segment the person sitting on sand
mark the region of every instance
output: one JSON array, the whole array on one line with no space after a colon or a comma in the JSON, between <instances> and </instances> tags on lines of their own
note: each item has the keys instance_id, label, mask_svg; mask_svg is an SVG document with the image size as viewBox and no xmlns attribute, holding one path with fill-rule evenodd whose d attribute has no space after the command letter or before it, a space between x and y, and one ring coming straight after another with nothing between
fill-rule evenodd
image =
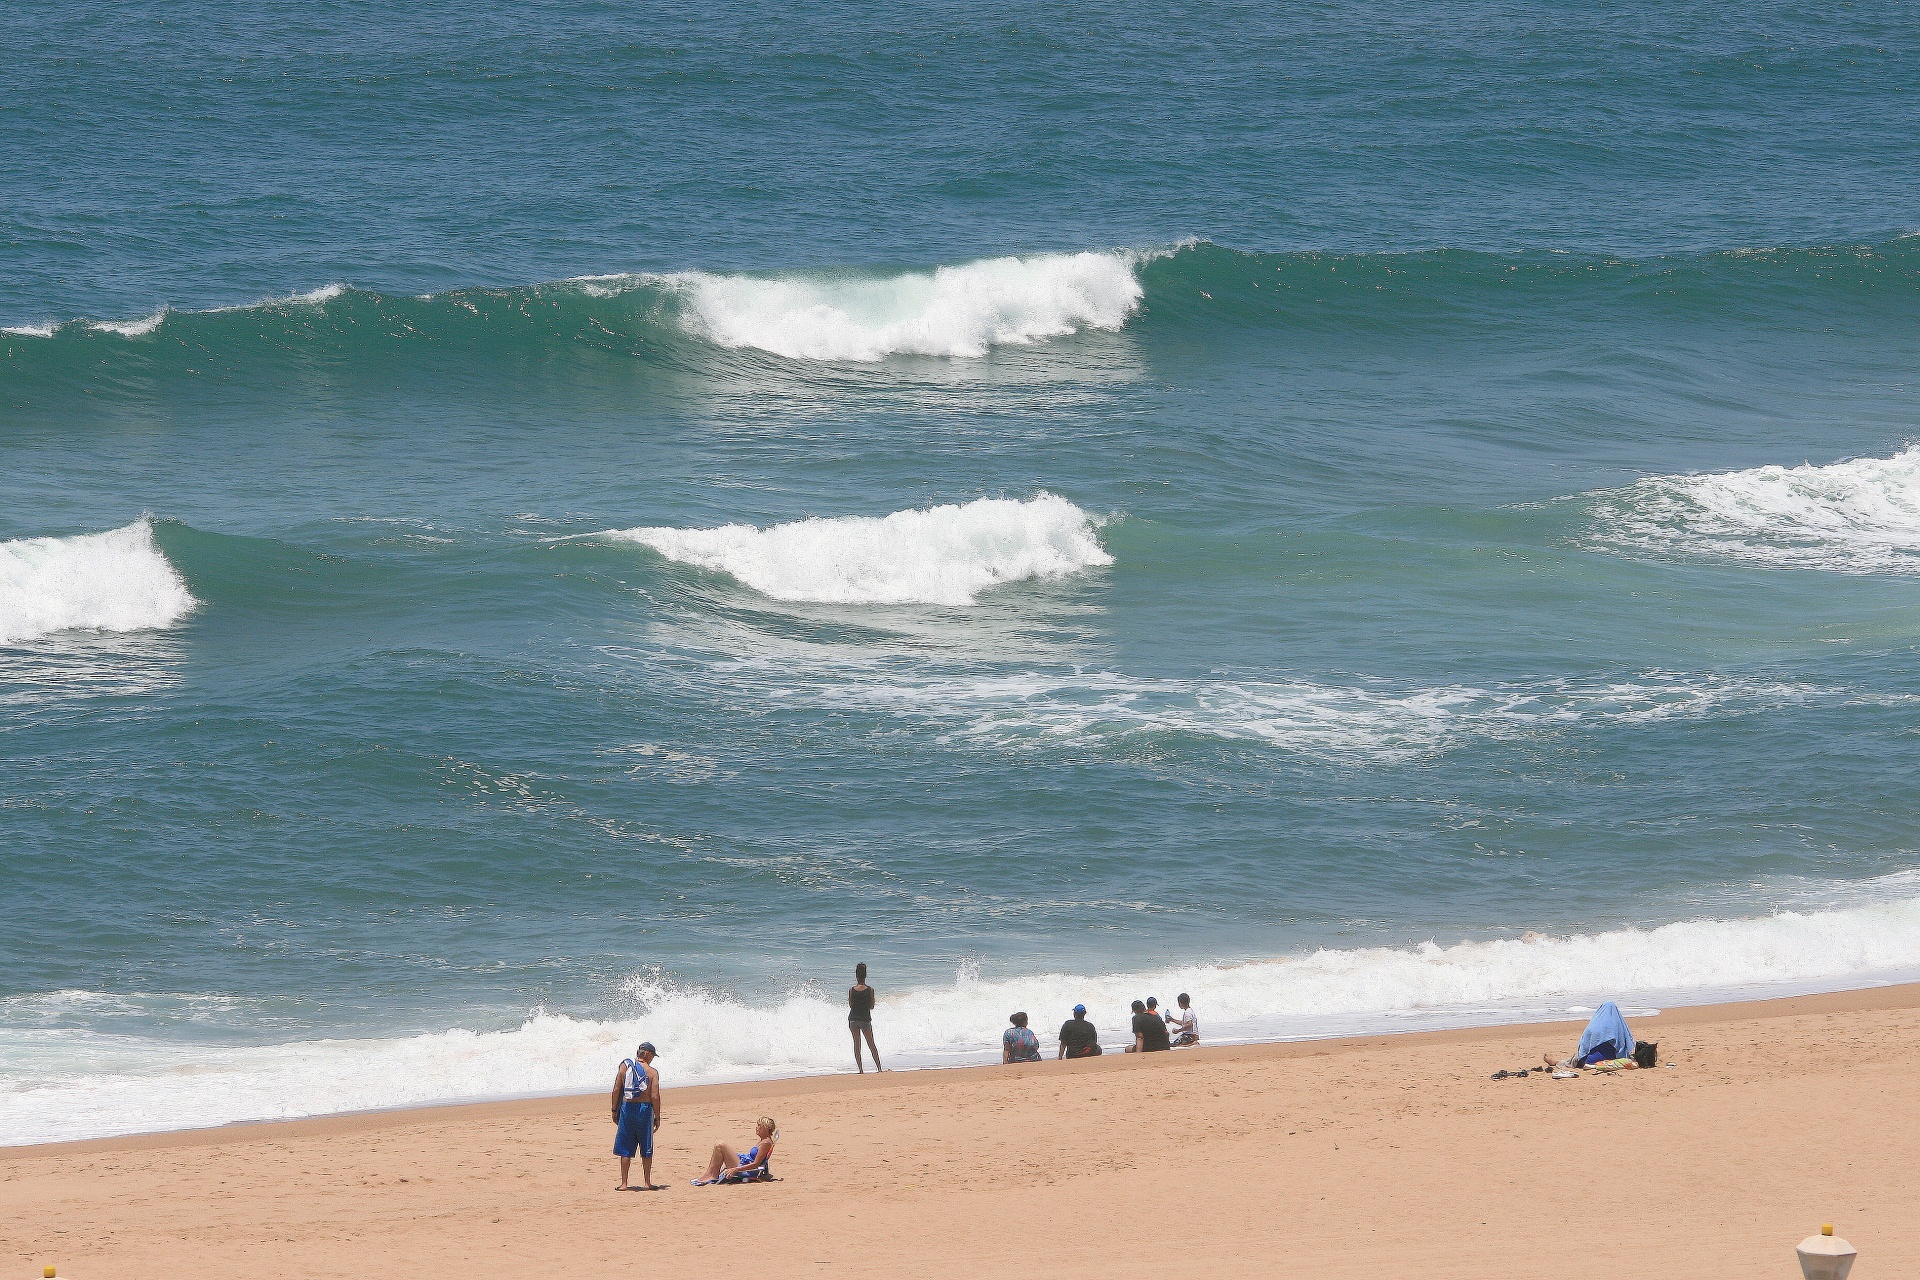
<instances>
[{"instance_id":1,"label":"person sitting on sand","mask_svg":"<svg viewBox=\"0 0 1920 1280\"><path fill-rule=\"evenodd\" d=\"M639 1190L651 1191L658 1189L651 1181L650 1170L654 1147L654 1134L661 1121L658 1070L650 1065L657 1052L651 1042L641 1042L634 1057L623 1060L616 1072L611 1098L612 1114L617 1127L613 1152L619 1157L620 1175L619 1191L634 1190L629 1183L630 1163L637 1150L642 1160L643 1185Z\"/></svg>"},{"instance_id":2,"label":"person sitting on sand","mask_svg":"<svg viewBox=\"0 0 1920 1280\"><path fill-rule=\"evenodd\" d=\"M757 1142L746 1154L738 1154L726 1144L716 1144L704 1175L692 1180L692 1185L703 1186L734 1182L771 1181L770 1159L779 1137L777 1125L772 1118L763 1116L756 1121Z\"/></svg>"},{"instance_id":3,"label":"person sitting on sand","mask_svg":"<svg viewBox=\"0 0 1920 1280\"><path fill-rule=\"evenodd\" d=\"M1178 1013L1170 1012L1165 1015L1172 1036L1171 1047L1189 1047L1198 1043L1199 1038L1197 1014L1192 1010L1189 994L1183 992L1177 997Z\"/></svg>"},{"instance_id":4,"label":"person sitting on sand","mask_svg":"<svg viewBox=\"0 0 1920 1280\"><path fill-rule=\"evenodd\" d=\"M1078 1003L1074 1008L1070 1019L1062 1025L1059 1035L1057 1058L1077 1058L1101 1055L1102 1049L1098 1042L1098 1032L1086 1017L1086 1006Z\"/></svg>"},{"instance_id":5,"label":"person sitting on sand","mask_svg":"<svg viewBox=\"0 0 1920 1280\"><path fill-rule=\"evenodd\" d=\"M1155 1013L1149 1013L1143 1001L1135 1000L1132 1005L1133 1016L1131 1026L1134 1033L1134 1043L1127 1048L1128 1053L1139 1052L1163 1051L1171 1048L1166 1023Z\"/></svg>"},{"instance_id":6,"label":"person sitting on sand","mask_svg":"<svg viewBox=\"0 0 1920 1280\"><path fill-rule=\"evenodd\" d=\"M1024 1012L1016 1012L1010 1016L1011 1027L1003 1033L1003 1063L1028 1062L1037 1062L1042 1059L1037 1035L1028 1028L1028 1015Z\"/></svg>"},{"instance_id":7,"label":"person sitting on sand","mask_svg":"<svg viewBox=\"0 0 1920 1280\"><path fill-rule=\"evenodd\" d=\"M1543 1055L1543 1061L1555 1071L1568 1071L1616 1059L1634 1057L1636 1042L1616 1003L1608 1000L1598 1008L1582 1034L1573 1055L1557 1062L1549 1055Z\"/></svg>"}]
</instances>

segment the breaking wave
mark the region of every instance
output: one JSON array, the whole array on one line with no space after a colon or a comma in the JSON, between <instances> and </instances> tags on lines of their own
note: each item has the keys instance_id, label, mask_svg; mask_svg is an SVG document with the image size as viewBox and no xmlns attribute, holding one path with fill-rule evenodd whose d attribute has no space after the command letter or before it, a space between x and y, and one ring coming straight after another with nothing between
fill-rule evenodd
<instances>
[{"instance_id":1,"label":"breaking wave","mask_svg":"<svg viewBox=\"0 0 1920 1280\"><path fill-rule=\"evenodd\" d=\"M1026 1008L1050 1053L1051 1031L1075 1002L1085 1002L1109 1046L1124 1043L1125 1007L1133 998L1191 992L1207 1041L1254 1040L1578 1017L1603 998L1688 1002L1859 982L1920 967L1920 905L1913 872L1862 887L1867 903L1836 910L1785 911L1742 919L1706 919L1597 933L1312 951L1255 962L1194 964L1132 973L1051 973L984 980L969 966L949 982L886 996L877 1011L892 1065L918 1067L993 1062L1009 1011ZM465 1099L590 1091L601 1087L613 1063L643 1036L667 1049L668 1086L845 1070L844 1005L811 988L759 1003L644 972L627 981L628 1015L598 1019L537 1010L517 1026L487 1031L460 1029L393 1039L335 1039L229 1046L152 1039L132 1031L140 1018L221 1022L220 998L63 992L0 1001L0 1023L10 1030L0 1054L0 1144L18 1144ZM81 1015L105 1002L122 1030L84 1029ZM243 1009L235 1021L252 1026L259 1012Z\"/></svg>"},{"instance_id":2,"label":"breaking wave","mask_svg":"<svg viewBox=\"0 0 1920 1280\"><path fill-rule=\"evenodd\" d=\"M738 524L711 529L646 527L607 532L596 537L640 543L675 561L726 574L758 592L777 600L825 603L971 605L989 588L1030 579L1056 579L1114 562L1096 537L1100 521L1064 498L1044 492L1028 500L988 499L873 517L816 518L764 528Z\"/></svg>"},{"instance_id":3,"label":"breaking wave","mask_svg":"<svg viewBox=\"0 0 1920 1280\"><path fill-rule=\"evenodd\" d=\"M1920 573L1920 445L1886 458L1855 459L1826 465L1770 466L1718 474L1652 477L1596 496L1596 539L1601 544L1642 552L1717 556L1752 563L1853 573Z\"/></svg>"},{"instance_id":4,"label":"breaking wave","mask_svg":"<svg viewBox=\"0 0 1920 1280\"><path fill-rule=\"evenodd\" d=\"M1732 251L1636 260L1545 252L1498 254L1448 250L1400 253L1246 252L1206 242L1000 257L902 270L848 269L729 273L695 270L609 274L499 288L469 287L418 297L331 284L313 291L206 310L164 309L133 319L18 319L0 330L0 359L26 388L39 379L113 386L112 372L124 366L148 375L259 371L276 378L319 361L379 368L403 351L454 361L539 356L570 349L658 359L678 369L763 354L793 361L871 363L900 355L970 361L999 346L1025 346L1080 333L1139 326L1204 335L1257 326L1287 332L1412 330L1452 334L1476 323L1506 326L1527 309L1606 306L1626 317L1719 315L1786 291L1814 314L1881 306L1906 317L1920 260L1920 237L1879 244Z\"/></svg>"},{"instance_id":5,"label":"breaking wave","mask_svg":"<svg viewBox=\"0 0 1920 1280\"><path fill-rule=\"evenodd\" d=\"M826 361L875 361L894 354L980 358L991 346L1027 344L1088 329L1118 330L1138 306L1144 293L1135 271L1140 254L1086 252L1000 258L884 277L756 277L689 273L659 278L688 299L684 320L690 331L728 348L750 347L791 358Z\"/></svg>"},{"instance_id":6,"label":"breaking wave","mask_svg":"<svg viewBox=\"0 0 1920 1280\"><path fill-rule=\"evenodd\" d=\"M197 604L179 573L155 544L151 522L144 518L122 528L98 534L0 541L0 644L13 644L67 631L125 632L169 627L187 615Z\"/></svg>"}]
</instances>

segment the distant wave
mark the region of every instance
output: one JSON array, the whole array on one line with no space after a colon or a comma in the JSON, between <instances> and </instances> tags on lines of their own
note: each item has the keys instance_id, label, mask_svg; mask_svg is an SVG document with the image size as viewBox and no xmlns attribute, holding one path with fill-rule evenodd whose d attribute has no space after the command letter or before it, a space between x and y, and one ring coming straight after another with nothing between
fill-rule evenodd
<instances>
[{"instance_id":1,"label":"distant wave","mask_svg":"<svg viewBox=\"0 0 1920 1280\"><path fill-rule=\"evenodd\" d=\"M198 311L165 308L133 319L24 320L0 330L0 358L31 386L34 376L95 381L121 361L148 376L313 361L353 362L390 351L429 350L443 360L588 349L680 365L756 357L811 363L872 363L896 357L936 357L965 363L1002 346L1025 346L1089 332L1148 327L1204 334L1254 325L1281 330L1458 332L1476 322L1507 324L1530 310L1603 305L1631 316L1693 317L1784 306L1890 307L1909 317L1920 267L1920 237L1879 244L1736 250L1638 260L1551 251L1503 254L1450 250L1386 253L1246 252L1196 240L1162 246L1030 254L888 270L858 268L730 273L694 270L610 274L500 288L471 287L416 297L330 284L309 292Z\"/></svg>"},{"instance_id":2,"label":"distant wave","mask_svg":"<svg viewBox=\"0 0 1920 1280\"><path fill-rule=\"evenodd\" d=\"M875 517L815 518L762 529L743 524L707 529L644 527L604 533L599 538L643 544L672 560L723 573L776 600L830 603L970 605L988 588L1029 579L1054 579L1114 562L1095 536L1099 521L1064 498L1043 492L1029 500L985 499Z\"/></svg>"},{"instance_id":3,"label":"distant wave","mask_svg":"<svg viewBox=\"0 0 1920 1280\"><path fill-rule=\"evenodd\" d=\"M1595 496L1596 542L1652 553L1719 556L1751 563L1852 573L1920 573L1920 445L1890 457L1857 459L1824 465L1770 466L1717 474L1653 477Z\"/></svg>"},{"instance_id":4,"label":"distant wave","mask_svg":"<svg viewBox=\"0 0 1920 1280\"><path fill-rule=\"evenodd\" d=\"M307 293L197 311L165 308L138 319L12 325L0 333L25 338L77 340L104 334L133 340L178 337L243 346L264 340L276 348L303 330L348 343L415 339L486 341L510 334L525 340L585 341L597 346L624 337L641 347L686 338L803 361L874 362L896 354L976 359L995 346L1026 345L1087 330L1120 330L1143 302L1139 267L1177 249L1092 251L1009 256L900 272L820 271L761 274L694 271L590 276L511 289L466 289L418 297L387 295L333 284Z\"/></svg>"},{"instance_id":5,"label":"distant wave","mask_svg":"<svg viewBox=\"0 0 1920 1280\"><path fill-rule=\"evenodd\" d=\"M0 542L0 643L19 643L66 631L84 630L122 632L169 627L190 613L196 603L180 575L154 543L151 523L145 519L106 533Z\"/></svg>"},{"instance_id":6,"label":"distant wave","mask_svg":"<svg viewBox=\"0 0 1920 1280\"><path fill-rule=\"evenodd\" d=\"M141 1022L222 1021L218 1002L179 994L145 997L67 991L0 1001L0 1027L32 1030L0 1042L0 1145L38 1142L484 1097L587 1091L602 1086L608 1068L642 1036L667 1048L671 1085L845 1070L844 1005L808 989L762 1004L643 972L628 981L634 1014L604 1021L539 1011L516 1027L491 1031L453 1030L396 1039L329 1039L243 1047L143 1037L131 1030ZM1043 973L985 980L966 968L949 984L907 990L883 999L877 1014L892 1066L991 1062L1009 1011L1028 1009L1044 1044L1072 1004L1084 1001L1109 1045L1125 1042L1124 1009L1133 998L1191 992L1210 1042L1576 1017L1602 998L1710 999L1790 984L1831 985L1920 967L1920 902L1910 873L1865 890L1885 896L1870 905L1680 923L1583 935L1314 951L1249 963L1200 963L1136 973Z\"/></svg>"},{"instance_id":7,"label":"distant wave","mask_svg":"<svg viewBox=\"0 0 1920 1280\"><path fill-rule=\"evenodd\" d=\"M1144 293L1135 270L1141 255L1127 252L1086 252L999 258L889 276L831 275L763 277L696 272L638 279L672 288L690 303L682 318L689 331L728 348L750 347L790 358L829 361L872 361L896 354L978 358L995 345L1023 345L1088 329L1118 330L1137 307Z\"/></svg>"}]
</instances>

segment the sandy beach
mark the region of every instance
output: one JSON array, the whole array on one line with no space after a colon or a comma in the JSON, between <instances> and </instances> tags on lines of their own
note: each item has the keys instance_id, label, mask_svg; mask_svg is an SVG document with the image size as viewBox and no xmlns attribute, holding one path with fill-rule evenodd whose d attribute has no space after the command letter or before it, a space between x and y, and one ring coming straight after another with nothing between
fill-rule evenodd
<instances>
[{"instance_id":1,"label":"sandy beach","mask_svg":"<svg viewBox=\"0 0 1920 1280\"><path fill-rule=\"evenodd\" d=\"M1568 1049L1579 1023L1500 1027L1294 1044L1215 1047L1164 1055L674 1089L669 1046L655 1194L617 1194L604 1096L435 1108L0 1150L0 1252L8 1275L36 1275L49 1262L73 1280L265 1277L828 1275L945 1277L1157 1267L1198 1275L1529 1277L1566 1271L1741 1278L1796 1275L1792 1245L1827 1220L1862 1251L1856 1277L1913 1275L1920 1262L1920 1131L1906 1121L1920 1101L1911 1048L1920 1036L1920 985L1679 1010L1635 1021L1670 1067L1574 1081L1492 1081L1489 1074ZM783 1126L777 1185L703 1191L687 1184L714 1140L742 1140L761 1111Z\"/></svg>"}]
</instances>

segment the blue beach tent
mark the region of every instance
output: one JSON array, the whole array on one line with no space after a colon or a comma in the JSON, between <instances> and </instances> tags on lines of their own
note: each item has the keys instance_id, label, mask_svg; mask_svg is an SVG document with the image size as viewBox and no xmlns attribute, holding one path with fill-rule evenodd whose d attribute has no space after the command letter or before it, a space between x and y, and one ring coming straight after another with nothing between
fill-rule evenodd
<instances>
[{"instance_id":1,"label":"blue beach tent","mask_svg":"<svg viewBox=\"0 0 1920 1280\"><path fill-rule=\"evenodd\" d=\"M1604 1050L1610 1045L1613 1050L1600 1060L1634 1056L1635 1041L1616 1003L1608 1000L1598 1008L1581 1036L1575 1056L1578 1061L1584 1062L1597 1050Z\"/></svg>"}]
</instances>

